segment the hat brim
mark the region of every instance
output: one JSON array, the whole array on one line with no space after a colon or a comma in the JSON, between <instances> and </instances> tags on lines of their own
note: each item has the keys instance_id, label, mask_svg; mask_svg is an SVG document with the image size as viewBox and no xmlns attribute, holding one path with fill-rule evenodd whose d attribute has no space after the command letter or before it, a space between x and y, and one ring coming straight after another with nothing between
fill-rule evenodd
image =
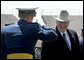
<instances>
[{"instance_id":1,"label":"hat brim","mask_svg":"<svg viewBox=\"0 0 84 60\"><path fill-rule=\"evenodd\" d=\"M35 8L17 8L15 9L22 10L35 10L39 8L37 7Z\"/></svg>"},{"instance_id":2,"label":"hat brim","mask_svg":"<svg viewBox=\"0 0 84 60\"><path fill-rule=\"evenodd\" d=\"M72 19L63 20L59 18L54 17L55 19L55 20L63 22L72 21Z\"/></svg>"},{"instance_id":3,"label":"hat brim","mask_svg":"<svg viewBox=\"0 0 84 60\"><path fill-rule=\"evenodd\" d=\"M57 18L56 19L56 20L64 22L71 21L73 20L70 19L64 20Z\"/></svg>"}]
</instances>

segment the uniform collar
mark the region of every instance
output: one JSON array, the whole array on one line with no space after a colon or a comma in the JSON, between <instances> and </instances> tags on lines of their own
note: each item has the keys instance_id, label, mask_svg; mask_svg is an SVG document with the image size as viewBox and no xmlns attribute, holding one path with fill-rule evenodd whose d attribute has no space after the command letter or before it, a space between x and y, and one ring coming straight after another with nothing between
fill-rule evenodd
<instances>
[{"instance_id":1,"label":"uniform collar","mask_svg":"<svg viewBox=\"0 0 84 60\"><path fill-rule=\"evenodd\" d=\"M33 22L28 22L24 19L20 19L18 22L18 24L28 24Z\"/></svg>"}]
</instances>

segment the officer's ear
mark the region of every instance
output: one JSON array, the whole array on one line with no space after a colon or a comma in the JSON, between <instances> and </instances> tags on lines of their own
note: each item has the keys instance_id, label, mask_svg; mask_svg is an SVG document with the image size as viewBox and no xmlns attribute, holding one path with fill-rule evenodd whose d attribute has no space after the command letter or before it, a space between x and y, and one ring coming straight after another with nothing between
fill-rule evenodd
<instances>
[{"instance_id":1,"label":"officer's ear","mask_svg":"<svg viewBox=\"0 0 84 60\"><path fill-rule=\"evenodd\" d=\"M30 14L30 15L32 18L36 16L34 14Z\"/></svg>"},{"instance_id":2,"label":"officer's ear","mask_svg":"<svg viewBox=\"0 0 84 60\"><path fill-rule=\"evenodd\" d=\"M21 18L21 14L19 12L18 17Z\"/></svg>"}]
</instances>

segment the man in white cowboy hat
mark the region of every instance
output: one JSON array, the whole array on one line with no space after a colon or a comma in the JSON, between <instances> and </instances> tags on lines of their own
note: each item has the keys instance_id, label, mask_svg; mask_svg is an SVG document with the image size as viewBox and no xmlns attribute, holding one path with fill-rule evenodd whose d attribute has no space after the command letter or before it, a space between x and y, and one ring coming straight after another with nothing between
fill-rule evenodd
<instances>
[{"instance_id":1,"label":"man in white cowboy hat","mask_svg":"<svg viewBox=\"0 0 84 60\"><path fill-rule=\"evenodd\" d=\"M38 23L33 23L32 21L33 19L36 15L36 11L34 11L38 8L37 7L31 8L32 7L28 8L25 8L21 6L23 8L16 8L19 10L19 14L18 15L20 19L19 20L17 23L6 26L2 29L1 34L1 47L2 51L1 49L2 54L0 55L4 55L2 57L2 59L33 59L33 51L35 47L37 40L39 39L43 41L48 42L55 41L57 38L57 34L55 32L52 28L49 28L47 27L48 30L43 29Z\"/></svg>"},{"instance_id":2,"label":"man in white cowboy hat","mask_svg":"<svg viewBox=\"0 0 84 60\"><path fill-rule=\"evenodd\" d=\"M57 18L55 17L54 17L56 20L56 24L57 24L56 28L56 32L58 36L58 39L56 41L47 43L48 42L43 42L42 45L43 45L42 48L41 58L44 59L51 59L64 58L72 58L77 57L75 58L80 57L80 53L79 46L78 37L76 32L70 29L68 29L69 24L71 20L69 18L69 14L66 10L62 10Z\"/></svg>"}]
</instances>

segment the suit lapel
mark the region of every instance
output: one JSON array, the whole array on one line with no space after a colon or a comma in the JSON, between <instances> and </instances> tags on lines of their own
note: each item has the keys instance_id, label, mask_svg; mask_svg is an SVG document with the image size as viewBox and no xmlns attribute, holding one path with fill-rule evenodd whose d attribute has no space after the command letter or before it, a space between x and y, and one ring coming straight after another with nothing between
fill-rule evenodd
<instances>
[{"instance_id":1,"label":"suit lapel","mask_svg":"<svg viewBox=\"0 0 84 60\"><path fill-rule=\"evenodd\" d=\"M68 29L66 30L69 36L71 44L71 48L73 51L74 46L75 48L74 43L74 38L69 30ZM64 39L61 35L56 26L56 33L58 34L58 38L61 38L58 40L62 40L62 41L68 49L69 49L66 43L64 40ZM69 51L70 51L71 50L69 50Z\"/></svg>"},{"instance_id":2,"label":"suit lapel","mask_svg":"<svg viewBox=\"0 0 84 60\"><path fill-rule=\"evenodd\" d=\"M70 51L64 39L58 30L57 26L56 28L56 32L58 35L58 39L61 44L61 46L62 46L69 50Z\"/></svg>"},{"instance_id":3,"label":"suit lapel","mask_svg":"<svg viewBox=\"0 0 84 60\"><path fill-rule=\"evenodd\" d=\"M57 28L56 26L56 32L58 35L58 37L63 38Z\"/></svg>"},{"instance_id":4,"label":"suit lapel","mask_svg":"<svg viewBox=\"0 0 84 60\"><path fill-rule=\"evenodd\" d=\"M72 52L74 49L72 48L76 47L74 45L74 38L70 31L67 29L67 32L69 36L71 44L71 46Z\"/></svg>"}]
</instances>

